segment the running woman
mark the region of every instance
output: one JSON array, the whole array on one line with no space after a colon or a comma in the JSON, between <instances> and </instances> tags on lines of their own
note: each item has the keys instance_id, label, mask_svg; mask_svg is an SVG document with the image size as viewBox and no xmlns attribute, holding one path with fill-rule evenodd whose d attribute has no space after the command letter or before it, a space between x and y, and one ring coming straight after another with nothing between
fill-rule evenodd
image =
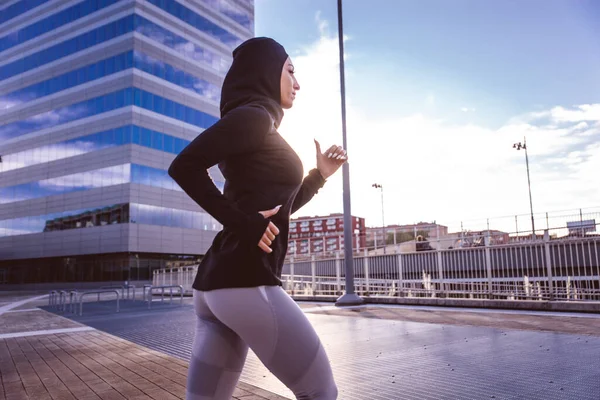
<instances>
[{"instance_id":1,"label":"running woman","mask_svg":"<svg viewBox=\"0 0 600 400\"><path fill-rule=\"evenodd\" d=\"M300 399L332 400L337 398L337 390L328 357L314 329L300 308L282 288L281 275L287 248L290 216L308 202L348 158L343 147L333 146L323 153L315 139L317 165L305 176L300 158L277 131L284 115L284 110L292 107L300 87L294 75L294 67L284 47L272 39L263 37L247 40L233 51L233 61L223 83L220 107L221 119L197 137L174 159L168 173L194 201L223 225L201 263L193 285L197 323L187 381L186 400L230 400L238 381L250 347L268 369ZM217 164L225 179L224 192L220 192L209 176L208 169Z\"/></svg>"}]
</instances>

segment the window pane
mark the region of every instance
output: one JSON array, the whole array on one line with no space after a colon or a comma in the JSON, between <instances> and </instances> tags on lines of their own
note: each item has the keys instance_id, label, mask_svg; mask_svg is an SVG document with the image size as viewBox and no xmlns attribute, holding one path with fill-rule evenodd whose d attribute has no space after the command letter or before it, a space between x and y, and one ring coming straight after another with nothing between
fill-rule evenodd
<instances>
[{"instance_id":1,"label":"window pane","mask_svg":"<svg viewBox=\"0 0 600 400\"><path fill-rule=\"evenodd\" d=\"M173 137L168 135L164 135L164 151L171 153L173 153L174 149L174 139Z\"/></svg>"},{"instance_id":2,"label":"window pane","mask_svg":"<svg viewBox=\"0 0 600 400\"><path fill-rule=\"evenodd\" d=\"M159 150L163 150L163 145L162 138L163 140L163 135L158 132L154 131L152 131L152 148Z\"/></svg>"},{"instance_id":3,"label":"window pane","mask_svg":"<svg viewBox=\"0 0 600 400\"><path fill-rule=\"evenodd\" d=\"M146 128L142 128L141 143L143 146L147 147L151 147L151 141L152 135L150 130Z\"/></svg>"},{"instance_id":4,"label":"window pane","mask_svg":"<svg viewBox=\"0 0 600 400\"><path fill-rule=\"evenodd\" d=\"M133 126L132 129L132 143L137 144L141 144L141 135L140 128L137 126Z\"/></svg>"}]
</instances>

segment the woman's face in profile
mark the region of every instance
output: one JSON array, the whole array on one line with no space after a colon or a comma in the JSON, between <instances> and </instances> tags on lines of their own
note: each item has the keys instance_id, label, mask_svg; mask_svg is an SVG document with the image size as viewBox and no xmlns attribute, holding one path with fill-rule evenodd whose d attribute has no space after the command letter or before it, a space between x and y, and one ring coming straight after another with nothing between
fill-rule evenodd
<instances>
[{"instance_id":1,"label":"woman's face in profile","mask_svg":"<svg viewBox=\"0 0 600 400\"><path fill-rule=\"evenodd\" d=\"M288 57L283 66L281 76L281 81L280 85L281 89L280 97L280 101L282 108L287 109L291 108L295 99L296 93L300 88L299 84L295 77L294 72L294 67L290 58Z\"/></svg>"}]
</instances>

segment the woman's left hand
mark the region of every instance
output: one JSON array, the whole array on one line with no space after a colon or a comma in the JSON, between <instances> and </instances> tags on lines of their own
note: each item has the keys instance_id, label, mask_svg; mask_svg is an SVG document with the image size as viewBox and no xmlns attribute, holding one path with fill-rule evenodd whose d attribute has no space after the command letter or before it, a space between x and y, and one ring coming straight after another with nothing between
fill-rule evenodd
<instances>
[{"instance_id":1,"label":"woman's left hand","mask_svg":"<svg viewBox=\"0 0 600 400\"><path fill-rule=\"evenodd\" d=\"M322 153L319 142L315 138L317 164L317 168L325 180L327 179L337 171L348 159L346 151L340 146L332 145L326 152Z\"/></svg>"}]
</instances>

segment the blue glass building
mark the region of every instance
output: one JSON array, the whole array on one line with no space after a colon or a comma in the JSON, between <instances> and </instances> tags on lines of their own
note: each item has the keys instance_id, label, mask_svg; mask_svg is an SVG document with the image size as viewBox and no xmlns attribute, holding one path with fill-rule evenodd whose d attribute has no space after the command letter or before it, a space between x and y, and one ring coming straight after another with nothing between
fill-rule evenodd
<instances>
[{"instance_id":1,"label":"blue glass building","mask_svg":"<svg viewBox=\"0 0 600 400\"><path fill-rule=\"evenodd\" d=\"M221 226L190 199L168 176L167 169L174 157L190 141L218 119L220 88L235 46L254 35L254 0L0 0L0 283L136 280L150 279L152 270L175 260L196 259L204 253ZM223 178L214 167L210 172L218 187L223 188Z\"/></svg>"}]
</instances>

